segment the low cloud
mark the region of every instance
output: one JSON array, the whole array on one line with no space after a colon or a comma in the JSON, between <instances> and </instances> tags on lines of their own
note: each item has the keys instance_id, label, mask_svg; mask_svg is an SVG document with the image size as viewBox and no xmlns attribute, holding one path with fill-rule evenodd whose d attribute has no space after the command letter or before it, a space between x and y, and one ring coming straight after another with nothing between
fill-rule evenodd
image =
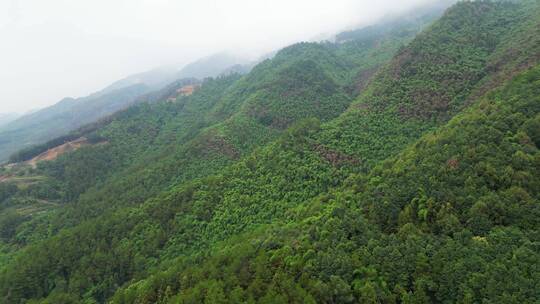
<instances>
[{"instance_id":1,"label":"low cloud","mask_svg":"<svg viewBox=\"0 0 540 304\"><path fill-rule=\"evenodd\" d=\"M97 90L122 77L158 66L174 64L180 65L215 52L226 50L256 56L294 42L374 22L385 15L398 13L437 0L384 0L378 1L340 0L256 0L234 0L228 1L206 0L115 0L74 1L66 0L14 0L0 2L0 67L0 112L23 111L52 104L65 96L81 96Z\"/></svg>"}]
</instances>

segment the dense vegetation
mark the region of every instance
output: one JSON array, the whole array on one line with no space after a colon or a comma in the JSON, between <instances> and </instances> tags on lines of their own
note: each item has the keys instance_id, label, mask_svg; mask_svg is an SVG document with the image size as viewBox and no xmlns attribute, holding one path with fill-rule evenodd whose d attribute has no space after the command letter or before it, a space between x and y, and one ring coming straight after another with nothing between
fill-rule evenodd
<instances>
[{"instance_id":1,"label":"dense vegetation","mask_svg":"<svg viewBox=\"0 0 540 304\"><path fill-rule=\"evenodd\" d=\"M237 161L257 147L273 140L290 125L304 118L315 117L324 121L334 118L346 109L351 100L349 89L357 80L355 76L373 68L388 60L399 47L413 37L412 33L408 35L383 35L379 40L353 41L338 45L327 43L302 43L283 49L273 59L264 61L244 77L234 74L207 80L190 96L180 96L173 102L155 102L160 95L165 100L170 100L169 87L148 96L150 104L143 103L118 113L94 126L89 126L71 134L71 137L83 136L107 143L84 148L74 153L63 155L56 161L38 164L37 174L52 177L61 186L50 189L53 198L61 197L60 203L71 203L54 214L37 215L35 221L21 226L18 243L56 233L60 228L77 224L84 219L100 215L107 209L139 204L175 184L212 174ZM415 30L427 22L425 18L414 25ZM26 151L42 151L49 145L44 145Z\"/></svg>"},{"instance_id":2,"label":"dense vegetation","mask_svg":"<svg viewBox=\"0 0 540 304\"><path fill-rule=\"evenodd\" d=\"M335 169L324 167L303 167L314 157L299 147L299 137L314 126L301 126L280 142L282 149L292 149L285 157L287 164L273 165L272 179L283 178L284 184L272 183L284 191L275 190L259 177L268 178L264 164L280 158L274 146L268 149L272 159L249 159L227 172L232 175L202 182L161 199L154 208L150 202L147 210L160 207L160 216L182 214L171 222L162 219L158 225L169 241L162 252L163 257L177 256L169 252L182 253L181 257L165 265L153 275L118 292L113 299L117 303L153 303L157 301L177 303L256 302L403 302L407 303L442 302L468 302L533 303L539 296L536 286L540 279L540 272L532 270L540 260L540 254L536 248L540 195L538 151L540 68L535 68L514 80L503 89L489 94L474 106L442 128L421 138L418 142L397 156L375 167L369 175L353 175L342 187L309 199L336 176ZM209 256L189 255L190 249L200 251L204 245L199 238L215 244ZM304 164L290 163L293 159L304 160ZM302 154L294 158L293 151Z\"/></svg>"},{"instance_id":3,"label":"dense vegetation","mask_svg":"<svg viewBox=\"0 0 540 304\"><path fill-rule=\"evenodd\" d=\"M517 2L461 2L451 8L438 21L410 40L434 15L384 26L341 35L340 43L302 43L283 49L273 59L264 61L245 76L235 74L205 80L192 96L180 96L173 102L142 103L118 113L100 125L77 135L91 136L107 143L85 147L32 169L23 165L3 169L8 182L0 182L1 302L76 303L534 303L540 296L538 232L540 211L540 45L538 39L540 4L526 0Z\"/></svg>"}]
</instances>

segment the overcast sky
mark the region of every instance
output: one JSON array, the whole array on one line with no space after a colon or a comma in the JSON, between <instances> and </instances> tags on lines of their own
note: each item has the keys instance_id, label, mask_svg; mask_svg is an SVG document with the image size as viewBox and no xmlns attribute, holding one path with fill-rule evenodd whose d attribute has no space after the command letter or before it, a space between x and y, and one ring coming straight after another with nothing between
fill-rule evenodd
<instances>
[{"instance_id":1,"label":"overcast sky","mask_svg":"<svg viewBox=\"0 0 540 304\"><path fill-rule=\"evenodd\" d=\"M289 44L360 25L372 23L384 15L394 13L437 0L203 0L0 0L0 113L13 112L22 112L50 105L67 96L75 97L84 96L128 75L164 65L176 64L181 65L201 57L224 50L229 50L255 56Z\"/></svg>"}]
</instances>

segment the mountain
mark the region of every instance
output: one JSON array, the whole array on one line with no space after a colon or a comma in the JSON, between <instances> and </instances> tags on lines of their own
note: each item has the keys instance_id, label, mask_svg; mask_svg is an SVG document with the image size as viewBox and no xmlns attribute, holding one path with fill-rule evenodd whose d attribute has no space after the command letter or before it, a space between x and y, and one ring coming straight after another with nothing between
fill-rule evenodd
<instances>
[{"instance_id":1,"label":"mountain","mask_svg":"<svg viewBox=\"0 0 540 304\"><path fill-rule=\"evenodd\" d=\"M54 105L23 116L7 124L0 127L0 161L6 161L11 154L21 149L36 145L64 134L65 133L122 109L133 103L138 96L149 91L149 87L143 84L139 84L102 94L97 93L89 96L75 99L73 98L66 98Z\"/></svg>"},{"instance_id":2,"label":"mountain","mask_svg":"<svg viewBox=\"0 0 540 304\"><path fill-rule=\"evenodd\" d=\"M254 64L244 58L225 52L221 52L205 57L199 59L180 68L173 65L161 67L145 72L132 75L115 82L100 92L105 93L115 90L142 83L150 87L154 90L158 90L163 87L177 80L182 79L195 78L201 80L208 77L215 77L221 74L235 72L243 74L247 73Z\"/></svg>"},{"instance_id":3,"label":"mountain","mask_svg":"<svg viewBox=\"0 0 540 304\"><path fill-rule=\"evenodd\" d=\"M138 97L150 92L160 93L161 89L177 80L195 78L201 79L216 76L222 73L229 73L233 72L244 73L250 70L249 66L241 66L246 62L234 56L224 53L221 53L201 59L187 65L180 70L173 67L164 67L133 75L117 81L100 91L83 98L66 98L54 105L24 116L4 124L0 124L0 162L4 162L14 153L20 150L38 145L70 132L84 125L98 120L139 101Z\"/></svg>"},{"instance_id":4,"label":"mountain","mask_svg":"<svg viewBox=\"0 0 540 304\"><path fill-rule=\"evenodd\" d=\"M159 89L164 86L175 80L176 80L175 74L177 73L177 68L171 66L167 66L158 68L145 72L132 75L117 81L103 89L100 93L101 94L107 93L113 91L140 84L144 84L155 90Z\"/></svg>"},{"instance_id":5,"label":"mountain","mask_svg":"<svg viewBox=\"0 0 540 304\"><path fill-rule=\"evenodd\" d=\"M344 186L328 191L323 188L339 175L334 164L312 159L318 156L311 154L306 162L295 163L305 157L306 150L300 149L296 159L268 148L266 156L247 168L253 158L235 167L218 180L208 180L182 188L147 205L146 214L129 216L128 229L159 227L175 214L184 214L172 224L161 226L167 242L158 258L172 260L142 280L134 280L115 294L112 303L151 303L160 301L183 302L215 301L234 302L249 299L264 301L328 303L409 301L426 303L480 301L504 303L515 301L534 302L537 297L536 283L540 274L530 270L540 260L540 254L534 245L538 222L538 166L534 164L539 152L532 140L538 126L538 83L540 72L538 67L517 77L502 88L485 97L463 115L459 115L437 131L428 133L403 152L377 166L367 175L353 175ZM503 133L498 122L515 114L521 119ZM487 134L500 137L508 145L503 149L497 149L498 142L476 142ZM274 178L288 178L277 191L267 184L268 174ZM200 257L196 254L204 244L204 239L212 241L207 254ZM280 159L290 162L276 170L275 163ZM162 219L150 220L159 207ZM502 268L513 277L497 275ZM306 182L305 174L319 176ZM507 164L509 158L524 162ZM293 146L295 139L281 143ZM485 175L485 169L492 170L493 175ZM213 196L224 192L226 197ZM448 149L449 142L457 144ZM486 118L485 109L491 110Z\"/></svg>"},{"instance_id":6,"label":"mountain","mask_svg":"<svg viewBox=\"0 0 540 304\"><path fill-rule=\"evenodd\" d=\"M188 84L179 83L105 119L75 131L69 141L86 144L51 161L38 162L36 169L24 163L2 167L0 174L0 294L5 295L0 302L73 303L369 303L534 303L538 297L540 253L537 249L540 206L539 146L540 80L540 4L533 0L505 2L479 1L457 3L440 16L407 19L366 35L355 35L335 43L300 43L284 48L273 57L258 64L245 76L233 73ZM175 94L185 85L198 85L192 94Z\"/></svg>"},{"instance_id":7,"label":"mountain","mask_svg":"<svg viewBox=\"0 0 540 304\"><path fill-rule=\"evenodd\" d=\"M250 62L243 58L226 52L222 52L205 57L193 62L185 66L175 74L177 79L186 78L194 78L203 79L209 77L215 77L230 69L235 69L232 67L237 66L237 68L244 65L249 66ZM239 69L239 71L245 72L249 71L249 68Z\"/></svg>"},{"instance_id":8,"label":"mountain","mask_svg":"<svg viewBox=\"0 0 540 304\"><path fill-rule=\"evenodd\" d=\"M348 82L355 82L358 69L371 69L398 50L399 43L381 43L392 39L386 37L380 42L347 44L337 49L331 44L302 43L284 49L272 59L259 64L252 72L243 77L235 74L207 80L190 96L180 96L173 102L138 105L116 114L110 119L103 121L103 128L89 127L70 135L23 154L22 160L27 160L66 140L74 140L80 137L94 138L94 142L105 142L109 144L96 146L94 150L88 147L84 152L66 155L53 164L45 163L47 174L64 184L60 194L68 201L76 200L81 193L86 193L83 199L87 201L68 213L76 212L85 217L94 215L97 211L129 204L139 204L173 184L214 173L262 145L271 141L296 121L313 116L326 120L336 116L345 109L350 101ZM352 58L355 52L376 53L380 56L373 59L369 56ZM71 219L59 220L66 226L75 219L70 215ZM280 108L287 109L289 115L280 117ZM89 176L81 176L76 168L84 169ZM92 187L99 187L100 191L92 191Z\"/></svg>"},{"instance_id":9,"label":"mountain","mask_svg":"<svg viewBox=\"0 0 540 304\"><path fill-rule=\"evenodd\" d=\"M1 113L0 116L0 126L4 125L16 119L21 115L17 113Z\"/></svg>"}]
</instances>

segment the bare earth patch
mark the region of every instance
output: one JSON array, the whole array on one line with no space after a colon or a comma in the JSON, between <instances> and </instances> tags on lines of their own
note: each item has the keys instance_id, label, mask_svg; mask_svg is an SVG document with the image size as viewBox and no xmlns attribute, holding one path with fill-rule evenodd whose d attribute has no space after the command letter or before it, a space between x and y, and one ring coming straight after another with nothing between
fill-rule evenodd
<instances>
[{"instance_id":1,"label":"bare earth patch","mask_svg":"<svg viewBox=\"0 0 540 304\"><path fill-rule=\"evenodd\" d=\"M63 144L55 147L48 150L25 162L27 164L31 165L32 167L36 167L36 164L40 161L48 161L53 160L65 153L74 151L84 146L91 145L85 137L81 137L77 139Z\"/></svg>"}]
</instances>

